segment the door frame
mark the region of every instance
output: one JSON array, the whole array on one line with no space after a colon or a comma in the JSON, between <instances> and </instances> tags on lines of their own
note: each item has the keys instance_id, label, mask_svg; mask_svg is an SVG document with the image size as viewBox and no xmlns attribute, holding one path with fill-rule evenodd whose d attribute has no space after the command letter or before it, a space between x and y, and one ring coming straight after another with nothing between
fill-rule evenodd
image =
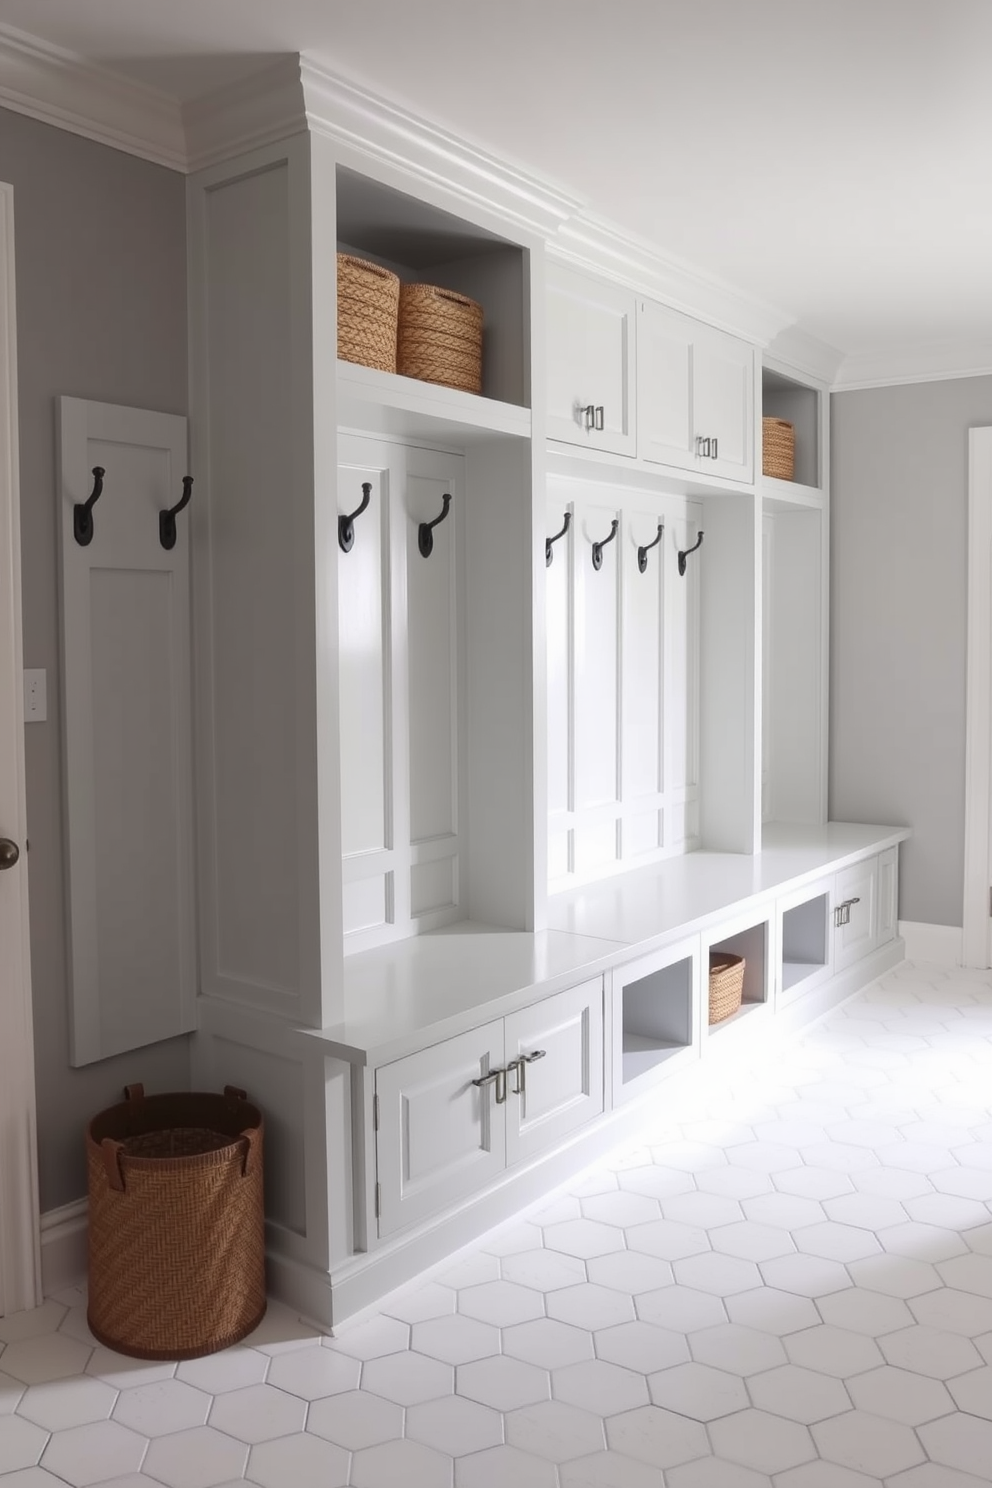
<instances>
[{"instance_id":1,"label":"door frame","mask_svg":"<svg viewBox=\"0 0 992 1488\"><path fill-rule=\"evenodd\" d=\"M965 967L988 968L990 964L990 897L992 882L992 426L969 429L967 623L964 860L962 960Z\"/></svg>"},{"instance_id":2,"label":"door frame","mask_svg":"<svg viewBox=\"0 0 992 1488\"><path fill-rule=\"evenodd\" d=\"M1 825L21 845L21 863L6 874L0 887L8 910L4 920L15 927L10 944L4 944L4 962L9 979L0 998L0 1316L37 1305L41 1300L40 1236L29 930L22 674L22 637L15 306L13 189L0 182L0 687L12 682L15 706L0 723L0 769L14 768L16 820Z\"/></svg>"}]
</instances>

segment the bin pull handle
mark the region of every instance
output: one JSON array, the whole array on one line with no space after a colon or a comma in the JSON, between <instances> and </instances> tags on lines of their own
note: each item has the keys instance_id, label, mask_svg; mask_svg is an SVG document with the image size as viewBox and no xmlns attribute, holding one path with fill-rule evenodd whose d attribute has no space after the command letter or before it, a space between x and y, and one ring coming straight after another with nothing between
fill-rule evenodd
<instances>
[{"instance_id":1,"label":"bin pull handle","mask_svg":"<svg viewBox=\"0 0 992 1488\"><path fill-rule=\"evenodd\" d=\"M110 1187L116 1192L124 1192L125 1188L123 1173L120 1163L120 1155L123 1149L123 1143L108 1137L102 1140L101 1147L106 1175Z\"/></svg>"},{"instance_id":2,"label":"bin pull handle","mask_svg":"<svg viewBox=\"0 0 992 1488\"><path fill-rule=\"evenodd\" d=\"M248 1177L253 1173L258 1160L258 1141L260 1133L258 1127L243 1130L240 1135L246 1144L243 1166L243 1177Z\"/></svg>"},{"instance_id":3,"label":"bin pull handle","mask_svg":"<svg viewBox=\"0 0 992 1488\"><path fill-rule=\"evenodd\" d=\"M143 1083L138 1082L124 1086L124 1095L126 1100L130 1102L134 1102L143 1100L145 1095Z\"/></svg>"},{"instance_id":4,"label":"bin pull handle","mask_svg":"<svg viewBox=\"0 0 992 1488\"><path fill-rule=\"evenodd\" d=\"M245 1090L229 1085L225 1085L223 1094L229 1102L243 1101L247 1101L247 1094Z\"/></svg>"}]
</instances>

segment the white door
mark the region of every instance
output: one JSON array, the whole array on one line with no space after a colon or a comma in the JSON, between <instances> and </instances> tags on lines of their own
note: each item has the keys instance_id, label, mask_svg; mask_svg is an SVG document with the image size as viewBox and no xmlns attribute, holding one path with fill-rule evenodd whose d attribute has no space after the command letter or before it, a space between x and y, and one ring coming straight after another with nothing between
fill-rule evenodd
<instances>
[{"instance_id":1,"label":"white door","mask_svg":"<svg viewBox=\"0 0 992 1488\"><path fill-rule=\"evenodd\" d=\"M603 987L599 978L556 995L505 1019L505 1051L508 1085L506 1109L506 1158L508 1166L535 1156L560 1141L604 1110L603 1036Z\"/></svg>"},{"instance_id":2,"label":"white door","mask_svg":"<svg viewBox=\"0 0 992 1488\"><path fill-rule=\"evenodd\" d=\"M384 1237L439 1212L491 1183L505 1168L505 1085L502 1020L498 1020L382 1067L376 1070L375 1091L378 1101L377 1161L379 1237Z\"/></svg>"},{"instance_id":3,"label":"white door","mask_svg":"<svg viewBox=\"0 0 992 1488\"><path fill-rule=\"evenodd\" d=\"M634 411L632 401L635 298L629 291L556 265L548 265L548 388L547 437L629 456L635 453Z\"/></svg>"},{"instance_id":4,"label":"white door","mask_svg":"<svg viewBox=\"0 0 992 1488\"><path fill-rule=\"evenodd\" d=\"M13 189L0 183L0 1281L0 1315L36 1305L41 1300L40 1277L33 1041L31 1016L26 821L24 763L17 442L13 210Z\"/></svg>"},{"instance_id":5,"label":"white door","mask_svg":"<svg viewBox=\"0 0 992 1488\"><path fill-rule=\"evenodd\" d=\"M693 359L693 401L695 432L700 469L710 475L750 482L753 478L753 427L754 351L750 345L711 327L698 326L695 333Z\"/></svg>"},{"instance_id":6,"label":"white door","mask_svg":"<svg viewBox=\"0 0 992 1488\"><path fill-rule=\"evenodd\" d=\"M638 307L637 341L638 417L639 455L645 460L679 468L693 469L697 466L692 391L694 340L699 325L688 317L651 301L640 301Z\"/></svg>"}]
</instances>

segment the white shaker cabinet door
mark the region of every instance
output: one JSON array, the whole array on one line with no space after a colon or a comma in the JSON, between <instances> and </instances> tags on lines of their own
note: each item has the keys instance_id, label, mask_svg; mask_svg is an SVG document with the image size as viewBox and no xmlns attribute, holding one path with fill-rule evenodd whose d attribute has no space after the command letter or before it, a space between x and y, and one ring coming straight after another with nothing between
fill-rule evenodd
<instances>
[{"instance_id":1,"label":"white shaker cabinet door","mask_svg":"<svg viewBox=\"0 0 992 1488\"><path fill-rule=\"evenodd\" d=\"M834 934L834 970L839 972L871 952L876 943L878 921L877 910L878 858L870 858L849 868L835 878L833 903L835 919ZM842 925L836 923L838 917L845 919L845 905L848 917Z\"/></svg>"},{"instance_id":2,"label":"white shaker cabinet door","mask_svg":"<svg viewBox=\"0 0 992 1488\"><path fill-rule=\"evenodd\" d=\"M537 1156L604 1111L603 1034L603 992L601 979L596 979L556 995L505 1019L505 1052L508 1082L506 1148L507 1166Z\"/></svg>"},{"instance_id":3,"label":"white shaker cabinet door","mask_svg":"<svg viewBox=\"0 0 992 1488\"><path fill-rule=\"evenodd\" d=\"M631 455L635 452L633 385L635 298L630 291L557 265L548 265L548 387L547 436L584 447Z\"/></svg>"},{"instance_id":4,"label":"white shaker cabinet door","mask_svg":"<svg viewBox=\"0 0 992 1488\"><path fill-rule=\"evenodd\" d=\"M642 459L678 468L695 469L697 465L692 392L694 340L699 324L686 316L651 301L642 301L638 305L637 347L638 411L638 453Z\"/></svg>"},{"instance_id":5,"label":"white shaker cabinet door","mask_svg":"<svg viewBox=\"0 0 992 1488\"><path fill-rule=\"evenodd\" d=\"M695 335L693 361L693 397L695 430L700 467L710 475L751 483L754 471L753 442L754 408L754 349L748 344L709 326L698 326Z\"/></svg>"},{"instance_id":6,"label":"white shaker cabinet door","mask_svg":"<svg viewBox=\"0 0 992 1488\"><path fill-rule=\"evenodd\" d=\"M379 1193L378 1231L380 1239L438 1212L494 1182L505 1166L505 1125L502 1105L497 1105L496 1081L481 1085L473 1083L503 1066L503 1022L498 1020L377 1069L375 1079L379 1118L376 1146Z\"/></svg>"}]
</instances>

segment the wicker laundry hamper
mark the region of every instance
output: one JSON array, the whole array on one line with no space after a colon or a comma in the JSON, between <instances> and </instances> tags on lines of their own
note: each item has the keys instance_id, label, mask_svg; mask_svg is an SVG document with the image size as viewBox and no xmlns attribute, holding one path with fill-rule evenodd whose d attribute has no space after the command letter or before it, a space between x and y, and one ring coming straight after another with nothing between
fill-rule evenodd
<instances>
[{"instance_id":1,"label":"wicker laundry hamper","mask_svg":"<svg viewBox=\"0 0 992 1488\"><path fill-rule=\"evenodd\" d=\"M482 389L482 349L483 315L482 306L463 295L441 287L404 282L400 289L397 369L400 374L478 394Z\"/></svg>"},{"instance_id":2,"label":"wicker laundry hamper","mask_svg":"<svg viewBox=\"0 0 992 1488\"><path fill-rule=\"evenodd\" d=\"M266 1311L262 1174L263 1119L242 1091L227 1086L223 1094L177 1093L145 1097L141 1084L126 1088L127 1100L94 1116L87 1131L89 1198L89 1262L88 1323L98 1341L124 1354L147 1359L189 1359L238 1343L257 1326Z\"/></svg>"},{"instance_id":3,"label":"wicker laundry hamper","mask_svg":"<svg viewBox=\"0 0 992 1488\"><path fill-rule=\"evenodd\" d=\"M795 430L792 424L784 420L772 417L763 417L762 422L762 475L784 480L793 480L795 471Z\"/></svg>"},{"instance_id":4,"label":"wicker laundry hamper","mask_svg":"<svg viewBox=\"0 0 992 1488\"><path fill-rule=\"evenodd\" d=\"M708 1021L710 1026L723 1021L739 1010L742 1000L745 961L743 957L726 952L711 951L709 962L709 1014Z\"/></svg>"},{"instance_id":5,"label":"wicker laundry hamper","mask_svg":"<svg viewBox=\"0 0 992 1488\"><path fill-rule=\"evenodd\" d=\"M395 374L397 367L397 335L400 282L398 276L375 263L350 255L337 253L338 325L338 358Z\"/></svg>"}]
</instances>

